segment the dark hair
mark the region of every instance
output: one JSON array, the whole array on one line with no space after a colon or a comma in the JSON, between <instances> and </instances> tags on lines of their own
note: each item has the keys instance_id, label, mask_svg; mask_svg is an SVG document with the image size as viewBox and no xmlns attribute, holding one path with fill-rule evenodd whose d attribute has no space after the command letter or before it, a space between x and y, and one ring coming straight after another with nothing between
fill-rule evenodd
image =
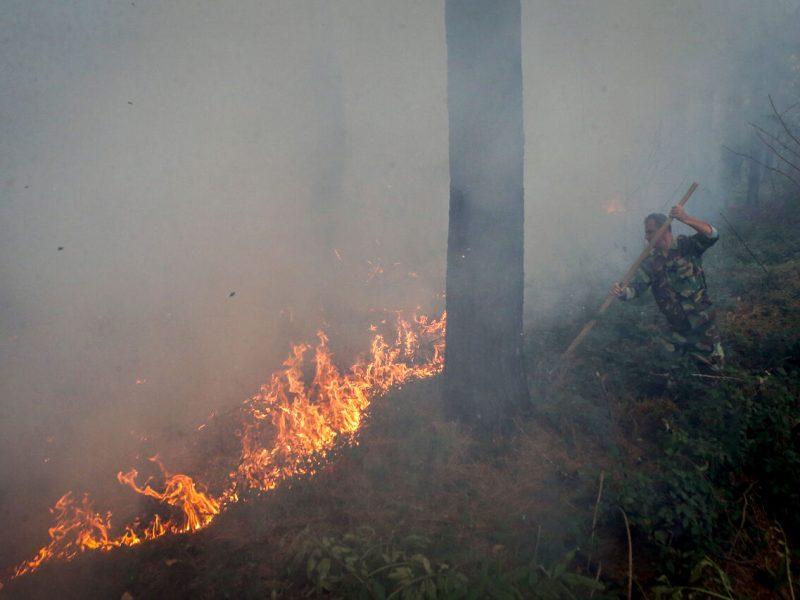
<instances>
[{"instance_id":1,"label":"dark hair","mask_svg":"<svg viewBox=\"0 0 800 600\"><path fill-rule=\"evenodd\" d=\"M660 228L667 220L667 215L660 213L650 213L644 220L645 225L647 221L651 220L655 222L656 226Z\"/></svg>"}]
</instances>

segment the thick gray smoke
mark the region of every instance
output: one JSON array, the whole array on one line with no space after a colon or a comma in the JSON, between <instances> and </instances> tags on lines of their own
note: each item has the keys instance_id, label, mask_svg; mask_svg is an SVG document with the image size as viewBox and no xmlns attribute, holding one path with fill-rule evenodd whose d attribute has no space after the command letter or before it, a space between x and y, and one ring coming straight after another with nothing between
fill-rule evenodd
<instances>
[{"instance_id":1,"label":"thick gray smoke","mask_svg":"<svg viewBox=\"0 0 800 600\"><path fill-rule=\"evenodd\" d=\"M8 533L10 557L31 531L41 532L41 512L63 491L113 484L115 470L130 467L142 436L172 438L189 433L213 410L224 410L254 392L284 357L292 342L311 341L316 328L327 327L342 358L365 347L356 332L385 317L382 310L441 309L444 284L448 190L446 79L443 2L273 1L72 2L7 0L0 26L0 529ZM798 16L797 2L582 2L523 2L527 221L527 319L551 313L559 305L572 311L621 271L639 249L641 216L676 201L693 179L702 185L690 211L711 217L727 191L720 178L721 148L754 115L766 111L773 64L781 65L789 22Z\"/></svg>"},{"instance_id":2,"label":"thick gray smoke","mask_svg":"<svg viewBox=\"0 0 800 600\"><path fill-rule=\"evenodd\" d=\"M639 2L635 0L590 1L578 0L571 2L525 2L524 31L526 114L526 183L527 215L526 266L529 283L526 300L528 320L555 304L578 309L586 300L593 310L598 302L596 288L620 276L642 249L642 217L654 211L667 212L694 180L701 185L686 210L716 223L721 202L732 193L731 182L723 180L724 145L746 149L752 137L748 121L761 121L770 111L767 94L775 95L791 75L797 80L800 48L793 33L800 19L800 2L788 1Z\"/></svg>"}]
</instances>

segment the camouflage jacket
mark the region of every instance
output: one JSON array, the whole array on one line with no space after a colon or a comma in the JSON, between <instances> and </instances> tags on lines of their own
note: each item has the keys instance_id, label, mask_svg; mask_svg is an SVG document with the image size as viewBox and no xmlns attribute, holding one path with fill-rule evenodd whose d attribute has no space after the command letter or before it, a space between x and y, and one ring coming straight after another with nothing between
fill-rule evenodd
<instances>
[{"instance_id":1,"label":"camouflage jacket","mask_svg":"<svg viewBox=\"0 0 800 600\"><path fill-rule=\"evenodd\" d=\"M673 330L682 334L694 331L713 320L712 304L709 298L702 263L702 254L718 241L718 233L714 228L711 236L698 233L690 237L679 235L673 242L666 256L655 251L644 261L625 291L626 295L623 299L628 300L642 295L649 286L657 304Z\"/></svg>"}]
</instances>

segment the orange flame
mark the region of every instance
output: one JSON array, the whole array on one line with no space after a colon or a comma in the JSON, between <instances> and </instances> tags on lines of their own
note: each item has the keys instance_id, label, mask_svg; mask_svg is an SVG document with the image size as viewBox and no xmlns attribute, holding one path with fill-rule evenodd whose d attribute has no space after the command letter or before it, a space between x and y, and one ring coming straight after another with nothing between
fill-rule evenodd
<instances>
[{"instance_id":1,"label":"orange flame","mask_svg":"<svg viewBox=\"0 0 800 600\"><path fill-rule=\"evenodd\" d=\"M625 208L621 201L620 197L616 196L603 203L602 207L604 211L608 214L615 214L620 213L625 211Z\"/></svg>"},{"instance_id":2,"label":"orange flame","mask_svg":"<svg viewBox=\"0 0 800 600\"><path fill-rule=\"evenodd\" d=\"M284 362L285 370L273 376L269 385L262 386L260 393L247 402L246 408L249 418L245 421L241 437L243 449L239 468L231 475L237 486L264 491L273 489L280 480L315 468L308 465L308 461L330 447L340 435L350 436L357 431L372 398L410 380L433 376L441 370L443 363L445 317L439 320L429 320L422 316L409 322L398 318L395 340L390 346L380 334L374 337L369 358L357 361L347 374L341 375L333 363L327 338L323 332L318 333L319 341L314 353L315 375L308 387L303 381L302 364L309 347L304 345L295 346L292 356ZM275 435L271 445L260 442L265 433ZM425 341L431 346L430 356L422 357Z\"/></svg>"},{"instance_id":3,"label":"orange flame","mask_svg":"<svg viewBox=\"0 0 800 600\"><path fill-rule=\"evenodd\" d=\"M150 480L137 484L138 470L118 473L117 480L137 493L157 501L170 513L168 519L155 512L145 526L138 519L122 528L122 534L111 536L111 511L103 515L96 513L88 494L78 504L70 491L63 495L51 510L56 523L49 530L50 542L39 550L36 556L14 568L12 578L32 572L48 561L69 560L88 550L109 551L122 546L131 546L169 534L193 532L208 526L226 505L238 501L244 491L262 492L274 489L281 481L299 474L313 474L321 466L324 452L331 449L338 438L352 443L372 400L392 388L413 380L430 377L440 372L444 364L444 338L446 319L444 313L439 320L420 316L407 321L398 316L394 339L390 344L380 333L374 336L369 355L358 360L344 375L334 365L326 334L319 332L314 354L314 375L309 384L305 384L303 367L310 345L296 345L283 365L284 369L274 374L256 395L246 401L242 411L241 450L238 466L229 476L229 486L218 498L201 490L190 476L183 474L170 475L156 458L152 459L161 469L164 479L163 490L159 491L150 485Z\"/></svg>"},{"instance_id":4,"label":"orange flame","mask_svg":"<svg viewBox=\"0 0 800 600\"><path fill-rule=\"evenodd\" d=\"M107 551L124 546L131 546L160 537L168 533L181 533L202 529L221 511L219 502L198 490L190 477L180 474L167 478L164 491L159 493L146 483L144 488L138 487L135 481L138 474L135 468L126 473L118 473L119 482L129 486L138 493L151 497L166 505L183 510L183 518L164 521L158 513L153 516L149 525L141 527L138 521L124 527L123 533L116 537L111 537L111 511L104 516L94 511L89 495L85 493L79 505L70 492L65 493L50 511L55 517L55 525L49 529L50 543L39 550L34 558L17 566L13 573L15 577L34 571L45 562L53 560L70 560L80 553L89 550Z\"/></svg>"},{"instance_id":5,"label":"orange flame","mask_svg":"<svg viewBox=\"0 0 800 600\"><path fill-rule=\"evenodd\" d=\"M191 477L183 474L169 475L160 463L159 464L166 479L164 492L155 491L146 481L144 489L135 484L138 472L134 467L126 473L118 473L117 478L120 483L127 485L138 493L155 499L164 504L180 509L183 513L183 520L176 522L159 523L159 529L176 533L194 531L205 527L220 511L220 505L219 501L197 490L196 486Z\"/></svg>"}]
</instances>

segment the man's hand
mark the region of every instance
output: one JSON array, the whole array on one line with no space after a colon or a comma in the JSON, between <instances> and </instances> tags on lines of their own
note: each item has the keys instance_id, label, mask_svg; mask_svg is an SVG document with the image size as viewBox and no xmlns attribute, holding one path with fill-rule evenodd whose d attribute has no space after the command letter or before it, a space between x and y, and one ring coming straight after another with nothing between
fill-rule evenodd
<instances>
[{"instance_id":1,"label":"man's hand","mask_svg":"<svg viewBox=\"0 0 800 600\"><path fill-rule=\"evenodd\" d=\"M677 220L681 222L685 222L687 215L685 211L683 206L679 205L676 205L671 208L669 216L672 218Z\"/></svg>"},{"instance_id":2,"label":"man's hand","mask_svg":"<svg viewBox=\"0 0 800 600\"><path fill-rule=\"evenodd\" d=\"M711 236L714 230L710 224L688 215L682 206L678 205L672 207L669 216L691 227L696 231L707 236Z\"/></svg>"},{"instance_id":3,"label":"man's hand","mask_svg":"<svg viewBox=\"0 0 800 600\"><path fill-rule=\"evenodd\" d=\"M610 293L619 299L623 299L627 296L626 292L626 288L621 286L620 282L615 282L611 288Z\"/></svg>"}]
</instances>

